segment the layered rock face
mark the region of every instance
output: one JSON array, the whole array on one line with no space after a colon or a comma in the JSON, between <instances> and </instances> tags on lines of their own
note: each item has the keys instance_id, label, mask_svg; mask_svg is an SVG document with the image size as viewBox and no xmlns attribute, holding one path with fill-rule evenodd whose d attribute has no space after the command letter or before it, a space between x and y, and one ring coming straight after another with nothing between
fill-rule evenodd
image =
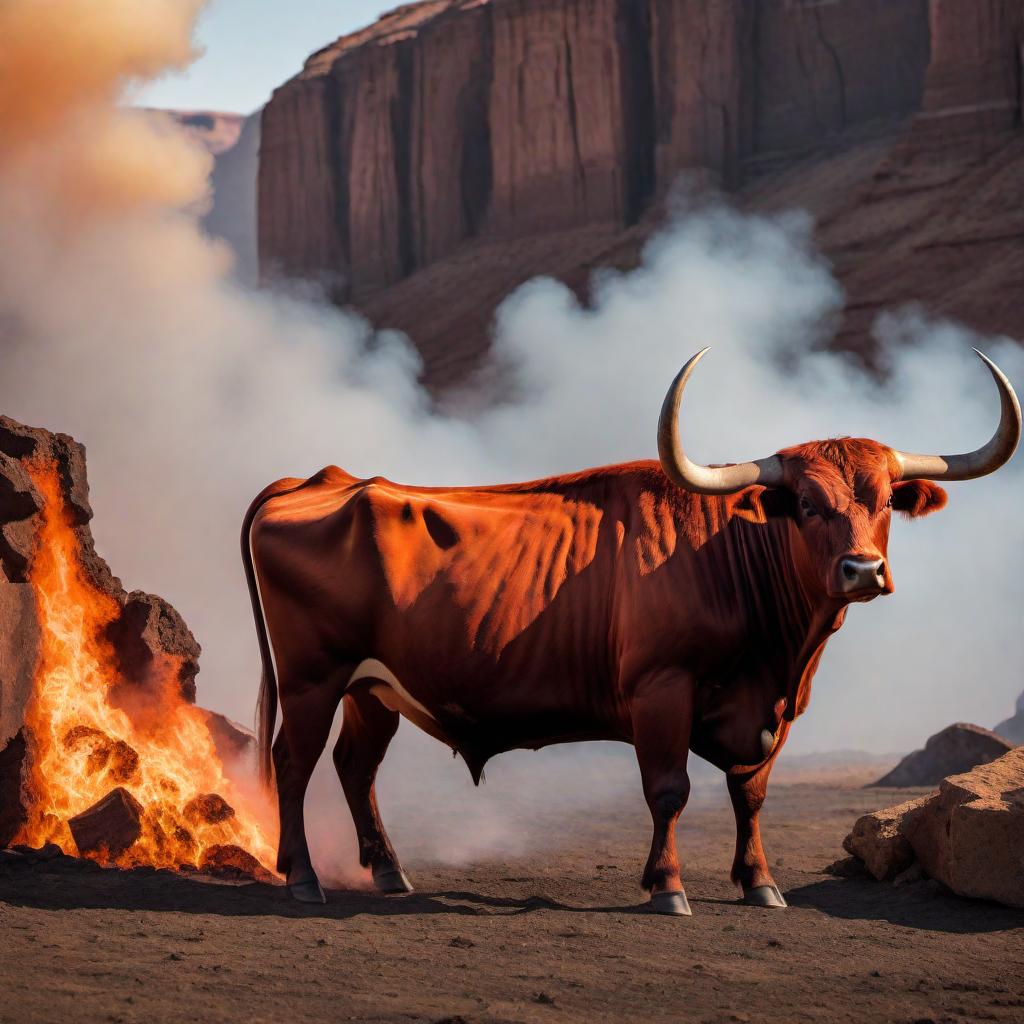
<instances>
[{"instance_id":1,"label":"layered rock face","mask_svg":"<svg viewBox=\"0 0 1024 1024\"><path fill-rule=\"evenodd\" d=\"M235 278L243 284L254 287L258 281L256 226L256 184L259 156L261 111L248 116L204 111L156 111L170 116L210 152L214 161L210 184L212 193L210 206L201 223L207 233L228 243L236 257Z\"/></svg>"},{"instance_id":2,"label":"layered rock face","mask_svg":"<svg viewBox=\"0 0 1024 1024\"><path fill-rule=\"evenodd\" d=\"M434 0L398 10L364 32L343 38L311 58L302 73L277 91L265 111L260 187L261 261L268 272L333 275L341 294L356 297L386 286L453 251L465 239L479 236L508 238L594 223L632 224L685 167L702 167L730 184L739 181L744 160L807 147L854 124L908 113L919 104L929 45L924 0L846 0L833 4L683 0Z\"/></svg>"},{"instance_id":3,"label":"layered rock face","mask_svg":"<svg viewBox=\"0 0 1024 1024\"><path fill-rule=\"evenodd\" d=\"M258 205L261 274L318 280L338 301L354 303L376 322L408 331L425 356L428 381L444 385L483 352L492 308L509 290L535 274L554 274L584 292L587 272L595 266L630 266L656 224L672 186L684 170L735 191L740 204L754 209L806 205L820 217L819 239L851 297L841 343L862 348L878 308L918 298L987 330L1024 334L1024 314L1006 297L1024 281L1020 72L1024 0L717 0L431 0L402 8L312 56L301 73L276 91L263 116Z\"/></svg>"}]
</instances>

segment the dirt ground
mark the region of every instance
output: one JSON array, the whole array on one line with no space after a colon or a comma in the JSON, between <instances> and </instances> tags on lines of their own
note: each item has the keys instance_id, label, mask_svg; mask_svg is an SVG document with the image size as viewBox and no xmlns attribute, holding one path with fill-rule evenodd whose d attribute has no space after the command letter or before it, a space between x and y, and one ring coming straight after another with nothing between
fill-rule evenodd
<instances>
[{"instance_id":1,"label":"dirt ground","mask_svg":"<svg viewBox=\"0 0 1024 1024\"><path fill-rule=\"evenodd\" d=\"M724 799L700 799L686 811L681 834L692 919L666 918L647 913L637 882L649 839L646 809L636 799L543 823L553 838L541 852L454 868L416 859L406 837L405 866L419 890L412 897L386 898L362 892L330 891L326 907L298 906L278 887L256 884L232 885L144 870L129 873L83 868L69 858L39 865L0 865L0 1022L18 1022L416 1021L441 1022L611 1020L889 1022L1024 1021L1024 912L957 898L926 882L901 887L825 876L821 869L842 854L840 842L857 814L913 796L911 791L865 790L832 778L773 786L764 818L766 847L791 908L784 912L741 907L728 880L733 838L731 813Z\"/></svg>"}]
</instances>

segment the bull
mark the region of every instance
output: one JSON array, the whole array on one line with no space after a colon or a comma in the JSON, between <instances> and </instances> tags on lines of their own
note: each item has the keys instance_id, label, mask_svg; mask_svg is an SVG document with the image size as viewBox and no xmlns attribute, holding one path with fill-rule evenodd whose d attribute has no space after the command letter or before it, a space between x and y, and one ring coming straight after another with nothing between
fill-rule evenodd
<instances>
[{"instance_id":1,"label":"bull","mask_svg":"<svg viewBox=\"0 0 1024 1024\"><path fill-rule=\"evenodd\" d=\"M689 795L688 754L691 750L725 772L737 826L731 877L748 905L785 907L764 855L758 821L772 767L808 697L827 640L841 627L848 607L894 591L886 546L893 512L919 518L942 508L948 497L936 481L973 479L994 472L1012 456L1021 435L1021 409L1007 377L980 352L998 388L1002 415L993 439L974 453L945 457L904 453L869 439L842 438L801 444L755 462L712 467L690 461L679 439L678 420L684 389L705 348L686 364L667 393L658 430L660 461L636 461L527 483L475 488L429 488L398 485L382 478L358 479L332 465L306 480L280 479L257 496L243 522L242 549L263 665L259 707L260 766L265 781L276 777L280 822L278 868L297 900L322 903L324 895L310 860L303 819L306 787L326 743L340 701L345 711L333 758L357 831L360 862L383 893L412 890L382 823L375 794L375 777L402 716L462 756L477 783L489 757L512 749L597 739L633 743L654 833L641 883L655 912L689 915L675 842L675 827ZM278 703L283 724L273 740Z\"/></svg>"}]
</instances>

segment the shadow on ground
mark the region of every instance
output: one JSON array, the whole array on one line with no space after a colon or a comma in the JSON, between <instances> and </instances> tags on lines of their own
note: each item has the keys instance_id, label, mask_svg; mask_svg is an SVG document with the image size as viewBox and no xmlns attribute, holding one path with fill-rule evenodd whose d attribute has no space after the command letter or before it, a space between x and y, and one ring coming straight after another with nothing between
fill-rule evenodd
<instances>
[{"instance_id":1,"label":"shadow on ground","mask_svg":"<svg viewBox=\"0 0 1024 1024\"><path fill-rule=\"evenodd\" d=\"M73 871L39 865L0 872L0 901L11 905L44 910L103 909L188 913L234 917L267 916L298 919L344 920L365 915L376 917L446 915L482 917L519 915L545 910L571 914L648 914L645 897L593 906L572 905L544 896L490 896L480 892L442 889L388 898L369 891L330 890L326 906L296 903L282 886L257 883L231 884L163 871ZM962 899L926 883L898 887L862 879L828 879L788 889L785 894L792 910L818 912L837 919L887 922L911 928L956 934L995 932L1024 927L1024 912L981 901ZM701 906L738 907L737 901L690 895L697 915Z\"/></svg>"}]
</instances>

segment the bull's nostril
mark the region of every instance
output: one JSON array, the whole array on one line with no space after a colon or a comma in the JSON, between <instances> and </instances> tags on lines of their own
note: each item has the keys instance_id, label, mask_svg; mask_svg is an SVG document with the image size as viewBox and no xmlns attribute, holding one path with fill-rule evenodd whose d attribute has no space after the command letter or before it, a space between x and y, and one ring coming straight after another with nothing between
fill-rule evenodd
<instances>
[{"instance_id":1,"label":"bull's nostril","mask_svg":"<svg viewBox=\"0 0 1024 1024\"><path fill-rule=\"evenodd\" d=\"M846 580L851 581L855 580L857 576L857 572L854 566L846 560L842 565L843 574Z\"/></svg>"},{"instance_id":2,"label":"bull's nostril","mask_svg":"<svg viewBox=\"0 0 1024 1024\"><path fill-rule=\"evenodd\" d=\"M883 580L885 575L885 566L884 562L880 562L876 568L876 576L881 580Z\"/></svg>"}]
</instances>

